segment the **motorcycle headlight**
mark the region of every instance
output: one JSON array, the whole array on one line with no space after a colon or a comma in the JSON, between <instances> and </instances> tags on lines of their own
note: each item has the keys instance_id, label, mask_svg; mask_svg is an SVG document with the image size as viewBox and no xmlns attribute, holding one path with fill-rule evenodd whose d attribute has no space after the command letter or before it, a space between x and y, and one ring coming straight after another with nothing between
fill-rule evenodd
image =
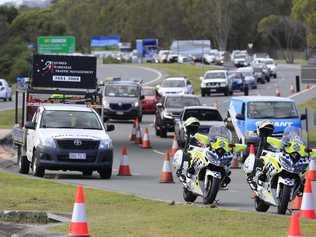
<instances>
[{"instance_id":1,"label":"motorcycle headlight","mask_svg":"<svg viewBox=\"0 0 316 237\"><path fill-rule=\"evenodd\" d=\"M99 147L99 149L104 149L102 150L107 149L112 149L113 147L112 141L110 140L100 140Z\"/></svg>"},{"instance_id":2,"label":"motorcycle headlight","mask_svg":"<svg viewBox=\"0 0 316 237\"><path fill-rule=\"evenodd\" d=\"M281 156L280 163L283 169L284 169L289 172L293 172L294 170L293 166L293 162L292 162L290 157L288 156Z\"/></svg>"},{"instance_id":3,"label":"motorcycle headlight","mask_svg":"<svg viewBox=\"0 0 316 237\"><path fill-rule=\"evenodd\" d=\"M39 145L42 147L55 148L56 148L56 144L53 138L51 137L42 137L41 136L40 141Z\"/></svg>"},{"instance_id":4,"label":"motorcycle headlight","mask_svg":"<svg viewBox=\"0 0 316 237\"><path fill-rule=\"evenodd\" d=\"M220 166L220 162L221 163L219 158L218 155L210 151L207 151L206 156L210 163L216 166Z\"/></svg>"}]
</instances>

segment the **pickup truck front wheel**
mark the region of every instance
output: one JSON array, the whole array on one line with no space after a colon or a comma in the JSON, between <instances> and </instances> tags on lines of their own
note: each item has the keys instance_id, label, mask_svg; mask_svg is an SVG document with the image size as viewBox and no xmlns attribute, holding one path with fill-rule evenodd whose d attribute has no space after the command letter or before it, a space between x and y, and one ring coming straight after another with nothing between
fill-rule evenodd
<instances>
[{"instance_id":1,"label":"pickup truck front wheel","mask_svg":"<svg viewBox=\"0 0 316 237\"><path fill-rule=\"evenodd\" d=\"M19 168L18 172L22 174L28 174L29 172L30 162L28 160L26 156L21 156L21 153L18 158L18 168Z\"/></svg>"},{"instance_id":2,"label":"pickup truck front wheel","mask_svg":"<svg viewBox=\"0 0 316 237\"><path fill-rule=\"evenodd\" d=\"M38 154L35 149L35 151L33 153L32 170L33 176L40 177L44 177L45 173L45 169L39 166L39 158Z\"/></svg>"},{"instance_id":3,"label":"pickup truck front wheel","mask_svg":"<svg viewBox=\"0 0 316 237\"><path fill-rule=\"evenodd\" d=\"M104 179L110 179L112 174L112 167L110 166L106 167L104 167L100 170L98 172L101 178Z\"/></svg>"}]
</instances>

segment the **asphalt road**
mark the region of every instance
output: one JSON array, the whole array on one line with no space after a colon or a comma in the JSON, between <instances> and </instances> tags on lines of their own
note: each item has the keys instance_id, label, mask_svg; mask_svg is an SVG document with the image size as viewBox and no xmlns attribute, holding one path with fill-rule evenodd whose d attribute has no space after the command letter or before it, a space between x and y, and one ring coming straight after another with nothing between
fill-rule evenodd
<instances>
[{"instance_id":1,"label":"asphalt road","mask_svg":"<svg viewBox=\"0 0 316 237\"><path fill-rule=\"evenodd\" d=\"M57 179L62 182L76 184L81 184L96 187L107 190L133 194L143 197L158 200L183 202L182 195L182 186L174 176L175 183L171 184L159 184L159 178L163 162L163 155L171 147L172 141L171 137L164 139L159 138L154 135L153 123L154 115L145 115L142 124L142 128L149 127L151 143L154 149L144 150L136 145L128 141L128 136L131 131L132 124L127 122L115 122L116 130L110 133L114 145L115 151L114 156L113 175L111 180L100 180L96 172L90 178L82 177L80 173L47 172L46 178ZM250 189L246 182L245 176L240 169L234 169L231 176L232 180L228 190L219 192L218 201L220 207L242 210L254 210ZM277 79L272 79L270 83L263 85L259 85L259 89L250 91L250 95L274 95L276 87L278 86L282 96L287 96L291 94L290 90L290 86L298 72L298 68L279 65L278 70L279 75ZM135 77L140 78L147 82L158 79L160 75L151 70L121 65L116 66L110 65L102 66L98 72L98 79L110 76ZM132 173L131 177L116 176L121 157L120 150L122 146L128 147L128 157ZM201 98L202 102L208 105L212 105L217 104L224 117L229 101L229 97L217 95L215 96ZM270 212L276 212L276 208L271 208ZM201 198L196 201L201 203Z\"/></svg>"}]
</instances>

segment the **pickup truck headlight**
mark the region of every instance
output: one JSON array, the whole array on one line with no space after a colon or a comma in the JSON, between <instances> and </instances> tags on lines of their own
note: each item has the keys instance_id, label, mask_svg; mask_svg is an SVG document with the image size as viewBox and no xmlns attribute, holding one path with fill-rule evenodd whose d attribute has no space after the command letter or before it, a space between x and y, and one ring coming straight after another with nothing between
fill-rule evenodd
<instances>
[{"instance_id":1,"label":"pickup truck headlight","mask_svg":"<svg viewBox=\"0 0 316 237\"><path fill-rule=\"evenodd\" d=\"M225 87L223 86L227 86L227 83L226 82L222 82L221 85L221 86Z\"/></svg>"},{"instance_id":2,"label":"pickup truck headlight","mask_svg":"<svg viewBox=\"0 0 316 237\"><path fill-rule=\"evenodd\" d=\"M52 149L56 148L56 144L53 138L51 137L41 137L40 139L39 146L41 147L45 147L52 148Z\"/></svg>"},{"instance_id":3,"label":"pickup truck headlight","mask_svg":"<svg viewBox=\"0 0 316 237\"><path fill-rule=\"evenodd\" d=\"M246 137L257 137L258 136L256 132L252 131L247 131L246 133Z\"/></svg>"},{"instance_id":4,"label":"pickup truck headlight","mask_svg":"<svg viewBox=\"0 0 316 237\"><path fill-rule=\"evenodd\" d=\"M108 149L112 149L113 147L112 141L110 140L100 140L99 149L104 149L102 150Z\"/></svg>"},{"instance_id":5,"label":"pickup truck headlight","mask_svg":"<svg viewBox=\"0 0 316 237\"><path fill-rule=\"evenodd\" d=\"M105 108L109 108L110 107L109 102L104 99L103 100L103 107Z\"/></svg>"},{"instance_id":6,"label":"pickup truck headlight","mask_svg":"<svg viewBox=\"0 0 316 237\"><path fill-rule=\"evenodd\" d=\"M172 115L169 113L164 111L162 114L163 118L172 119L173 119Z\"/></svg>"}]
</instances>

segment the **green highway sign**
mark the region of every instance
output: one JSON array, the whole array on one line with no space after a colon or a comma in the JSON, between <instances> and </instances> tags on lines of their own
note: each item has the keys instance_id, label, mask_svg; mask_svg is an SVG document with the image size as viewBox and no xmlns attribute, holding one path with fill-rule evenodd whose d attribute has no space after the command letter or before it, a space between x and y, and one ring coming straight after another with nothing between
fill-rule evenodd
<instances>
[{"instance_id":1,"label":"green highway sign","mask_svg":"<svg viewBox=\"0 0 316 237\"><path fill-rule=\"evenodd\" d=\"M74 53L75 51L75 37L73 36L41 36L37 38L37 50L38 54L59 54Z\"/></svg>"}]
</instances>

